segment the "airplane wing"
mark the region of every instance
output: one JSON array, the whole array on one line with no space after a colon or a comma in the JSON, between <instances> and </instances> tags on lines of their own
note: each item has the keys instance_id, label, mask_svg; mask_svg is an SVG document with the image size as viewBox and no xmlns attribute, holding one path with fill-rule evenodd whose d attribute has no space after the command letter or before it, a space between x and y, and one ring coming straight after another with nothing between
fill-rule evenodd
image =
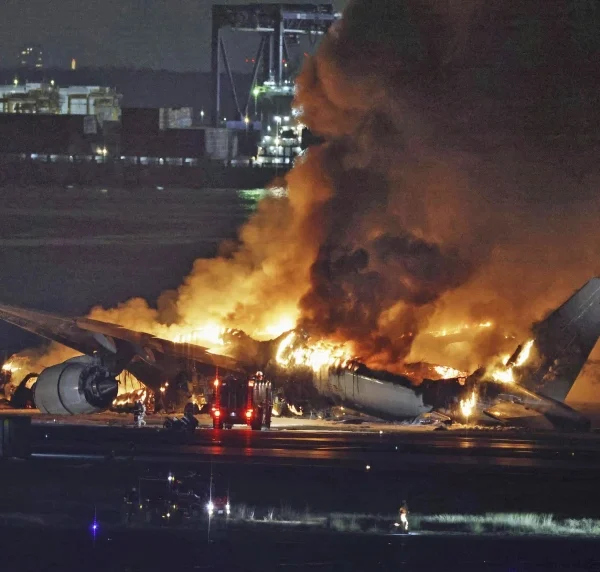
<instances>
[{"instance_id":1,"label":"airplane wing","mask_svg":"<svg viewBox=\"0 0 600 572\"><path fill-rule=\"evenodd\" d=\"M117 369L123 370L136 356L150 366L160 367L161 362L171 358L193 360L205 365L217 367L234 372L244 372L249 365L233 358L212 353L205 347L193 344L181 344L162 339L147 333L127 329L118 325L86 318L68 318L45 312L26 309L0 304L0 319L46 339L54 341L87 355L113 356Z\"/></svg>"}]
</instances>

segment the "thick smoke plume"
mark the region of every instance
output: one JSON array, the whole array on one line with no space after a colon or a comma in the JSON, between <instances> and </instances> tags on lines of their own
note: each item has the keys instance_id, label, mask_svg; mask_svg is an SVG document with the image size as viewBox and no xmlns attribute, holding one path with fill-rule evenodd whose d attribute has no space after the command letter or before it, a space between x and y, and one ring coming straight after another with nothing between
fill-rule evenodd
<instances>
[{"instance_id":1,"label":"thick smoke plume","mask_svg":"<svg viewBox=\"0 0 600 572\"><path fill-rule=\"evenodd\" d=\"M418 332L492 320L517 335L599 270L600 234L595 223L600 202L594 189L599 179L597 142L598 108L593 79L600 69L593 55L598 39L589 20L594 3L573 3L569 12L561 2L387 1L375 3L356 1L299 78L299 98L308 126L332 139L321 157L335 187L323 213L327 234L311 271L311 288L301 301L303 323L318 331L354 340L369 362L389 366L411 353L408 359L436 361L468 369L515 342L495 327L453 344L432 343L432 336Z\"/></svg>"},{"instance_id":2,"label":"thick smoke plume","mask_svg":"<svg viewBox=\"0 0 600 572\"><path fill-rule=\"evenodd\" d=\"M225 244L218 259L198 260L179 292L165 294L155 311L139 299L113 311L95 310L91 316L167 336L212 324L241 328L253 336L268 338L297 323L312 334L351 343L354 351L370 366L401 370L404 360L429 360L465 370L516 344L506 333L524 334L527 327L599 270L600 251L598 131L598 34L594 27L594 0L571 2L444 0L357 0L349 5L341 22L336 23L299 76L297 102L304 123L327 140L322 146L310 150L287 177L287 199L266 199L241 231L238 244ZM492 320L502 328L470 329L471 335L443 344L430 331Z\"/></svg>"}]
</instances>

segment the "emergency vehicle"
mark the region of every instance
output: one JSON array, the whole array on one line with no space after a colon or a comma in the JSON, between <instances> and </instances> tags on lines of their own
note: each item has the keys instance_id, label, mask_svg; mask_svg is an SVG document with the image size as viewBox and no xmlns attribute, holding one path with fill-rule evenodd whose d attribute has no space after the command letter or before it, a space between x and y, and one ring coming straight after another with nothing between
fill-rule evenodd
<instances>
[{"instance_id":1,"label":"emergency vehicle","mask_svg":"<svg viewBox=\"0 0 600 572\"><path fill-rule=\"evenodd\" d=\"M211 410L211 414L213 421L213 428L218 429L226 428L231 429L234 424L246 424L253 430L261 430L262 426L270 428L273 399L271 383L265 380L261 371L254 376L247 380L242 380L232 377L227 377L222 380L216 378L213 383L214 389Z\"/></svg>"}]
</instances>

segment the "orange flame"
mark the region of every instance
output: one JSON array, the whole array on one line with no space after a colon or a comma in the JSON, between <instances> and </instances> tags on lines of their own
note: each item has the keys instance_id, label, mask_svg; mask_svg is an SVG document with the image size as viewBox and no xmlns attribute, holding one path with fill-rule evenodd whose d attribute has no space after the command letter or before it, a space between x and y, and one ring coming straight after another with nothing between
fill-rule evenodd
<instances>
[{"instance_id":1,"label":"orange flame","mask_svg":"<svg viewBox=\"0 0 600 572\"><path fill-rule=\"evenodd\" d=\"M439 365L434 367L435 372L439 374L443 379L449 379L453 378L466 377L466 373L456 369L446 366L441 366Z\"/></svg>"},{"instance_id":2,"label":"orange flame","mask_svg":"<svg viewBox=\"0 0 600 572\"><path fill-rule=\"evenodd\" d=\"M457 326L450 328L445 328L441 330L428 332L434 337L444 337L459 334L472 329L485 329L490 328L494 325L492 321L486 321L476 324L465 324Z\"/></svg>"},{"instance_id":3,"label":"orange flame","mask_svg":"<svg viewBox=\"0 0 600 572\"><path fill-rule=\"evenodd\" d=\"M17 366L13 361L10 361L5 363L2 367L2 371L13 373L17 371L21 368Z\"/></svg>"},{"instance_id":4,"label":"orange flame","mask_svg":"<svg viewBox=\"0 0 600 572\"><path fill-rule=\"evenodd\" d=\"M176 333L171 336L172 341L179 343L183 343L201 345L219 346L224 344L222 337L225 332L225 328L215 323L209 323L204 326L187 330L185 329L179 333Z\"/></svg>"},{"instance_id":5,"label":"orange flame","mask_svg":"<svg viewBox=\"0 0 600 572\"><path fill-rule=\"evenodd\" d=\"M474 389L471 394L468 398L461 400L459 404L462 413L464 417L468 419L472 414L474 410L477 403L477 397Z\"/></svg>"},{"instance_id":6,"label":"orange flame","mask_svg":"<svg viewBox=\"0 0 600 572\"><path fill-rule=\"evenodd\" d=\"M502 361L504 365L491 369L489 373L494 381L509 384L515 382L514 372L514 368L523 366L527 362L530 357L532 348L535 340L531 339L524 344L513 364L509 365L505 365L508 358L504 358Z\"/></svg>"},{"instance_id":7,"label":"orange flame","mask_svg":"<svg viewBox=\"0 0 600 572\"><path fill-rule=\"evenodd\" d=\"M286 368L299 367L309 367L316 372L324 367L337 365L342 367L348 363L352 358L346 344L337 344L323 340L312 343L304 343L298 339L296 332L291 332L280 342L276 355L276 362L281 366Z\"/></svg>"}]
</instances>

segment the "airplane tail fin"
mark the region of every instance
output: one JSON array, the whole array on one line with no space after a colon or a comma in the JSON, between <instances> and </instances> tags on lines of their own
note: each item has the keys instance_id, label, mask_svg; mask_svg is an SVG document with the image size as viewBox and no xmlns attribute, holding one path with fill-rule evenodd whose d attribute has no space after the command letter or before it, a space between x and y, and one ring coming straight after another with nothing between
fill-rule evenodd
<instances>
[{"instance_id":1,"label":"airplane tail fin","mask_svg":"<svg viewBox=\"0 0 600 572\"><path fill-rule=\"evenodd\" d=\"M521 368L521 385L532 391L558 401L564 401L600 336L600 277L595 277L590 280L564 303L544 320L534 325L532 329L535 347L538 358L532 366Z\"/></svg>"}]
</instances>

